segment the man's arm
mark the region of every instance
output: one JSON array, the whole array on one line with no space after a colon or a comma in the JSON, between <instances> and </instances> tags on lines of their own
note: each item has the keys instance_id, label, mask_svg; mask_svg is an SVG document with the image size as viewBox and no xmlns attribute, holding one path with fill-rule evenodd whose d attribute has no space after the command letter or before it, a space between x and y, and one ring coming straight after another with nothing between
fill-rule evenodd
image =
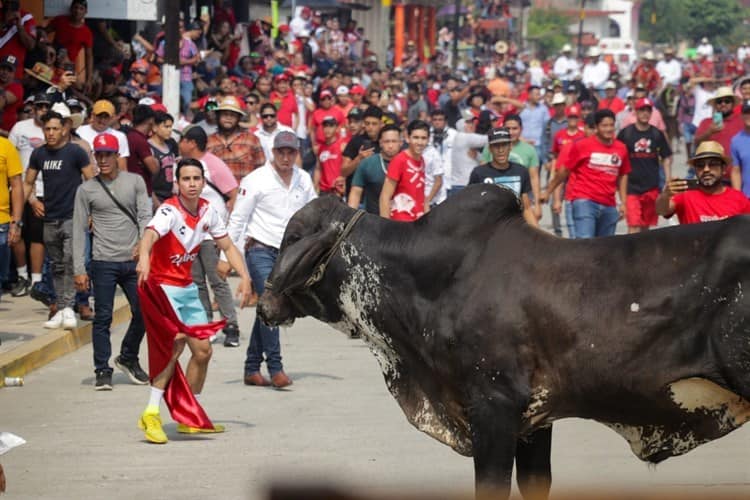
<instances>
[{"instance_id":1,"label":"man's arm","mask_svg":"<svg viewBox=\"0 0 750 500\"><path fill-rule=\"evenodd\" d=\"M627 192L628 174L619 176L618 181L618 189L620 201L619 209L618 210L621 217L625 218L627 208L626 204L627 200Z\"/></svg>"},{"instance_id":2,"label":"man's arm","mask_svg":"<svg viewBox=\"0 0 750 500\"><path fill-rule=\"evenodd\" d=\"M555 174L549 182L546 189L540 196L540 201L546 202L549 199L550 193L554 192L556 188L562 184L569 177L570 171L566 167L562 166L561 168L557 169Z\"/></svg>"},{"instance_id":3,"label":"man's arm","mask_svg":"<svg viewBox=\"0 0 750 500\"><path fill-rule=\"evenodd\" d=\"M742 190L742 181L741 170L738 165L731 165L730 168L730 177L731 187L738 190Z\"/></svg>"},{"instance_id":4,"label":"man's arm","mask_svg":"<svg viewBox=\"0 0 750 500\"><path fill-rule=\"evenodd\" d=\"M523 216L526 222L530 225L534 227L538 227L538 220L531 206L531 201L527 193L523 193L521 197L523 205Z\"/></svg>"},{"instance_id":5,"label":"man's arm","mask_svg":"<svg viewBox=\"0 0 750 500\"><path fill-rule=\"evenodd\" d=\"M18 223L22 218L24 203L25 205L23 184L20 173L9 178L9 186L11 189L11 210L12 208L11 221L13 222L10 226L8 243L12 245L20 240L21 228Z\"/></svg>"},{"instance_id":6,"label":"man's arm","mask_svg":"<svg viewBox=\"0 0 750 500\"><path fill-rule=\"evenodd\" d=\"M223 252L232 268L237 272L240 277L240 282L236 293L240 300L240 308L246 307L249 302L251 294L251 280L246 267L245 261L241 253L233 243L229 237L224 237L214 241L218 248Z\"/></svg>"},{"instance_id":7,"label":"man's arm","mask_svg":"<svg viewBox=\"0 0 750 500\"><path fill-rule=\"evenodd\" d=\"M347 202L348 206L355 209L359 209L363 192L363 188L358 186L352 186L350 190L349 197L348 195Z\"/></svg>"},{"instance_id":8,"label":"man's arm","mask_svg":"<svg viewBox=\"0 0 750 500\"><path fill-rule=\"evenodd\" d=\"M85 180L86 180L90 179L94 177L94 168L92 164L87 164L86 166L81 169L81 172Z\"/></svg>"},{"instance_id":9,"label":"man's arm","mask_svg":"<svg viewBox=\"0 0 750 500\"><path fill-rule=\"evenodd\" d=\"M150 273L150 254L154 244L158 241L159 237L158 233L154 230L147 227L141 239L139 251L139 258L136 270L138 277L138 286L142 285L148 278Z\"/></svg>"},{"instance_id":10,"label":"man's arm","mask_svg":"<svg viewBox=\"0 0 750 500\"><path fill-rule=\"evenodd\" d=\"M671 168L673 160L673 156L667 156L669 157L665 157L662 161L662 167L665 179L671 179L672 177L672 172Z\"/></svg>"},{"instance_id":11,"label":"man's arm","mask_svg":"<svg viewBox=\"0 0 750 500\"><path fill-rule=\"evenodd\" d=\"M87 229L90 215L90 207L88 201L88 196L81 185L76 192L74 204L73 223L73 236L72 240L74 272L74 280L75 288L81 291L88 290L89 282L85 266L85 240L86 236L85 231Z\"/></svg>"},{"instance_id":12,"label":"man's arm","mask_svg":"<svg viewBox=\"0 0 750 500\"><path fill-rule=\"evenodd\" d=\"M532 167L528 168L532 190L532 193L534 197L534 203L533 210L536 217L541 218L541 201L539 167Z\"/></svg>"},{"instance_id":13,"label":"man's arm","mask_svg":"<svg viewBox=\"0 0 750 500\"><path fill-rule=\"evenodd\" d=\"M441 174L435 176L432 188L429 194L425 200L425 205L429 207L432 201L437 195L441 188L443 183L443 175Z\"/></svg>"},{"instance_id":14,"label":"man's arm","mask_svg":"<svg viewBox=\"0 0 750 500\"><path fill-rule=\"evenodd\" d=\"M24 179L23 188L23 199L28 200L29 196L34 190L34 184L39 171L33 168L27 168L26 174Z\"/></svg>"},{"instance_id":15,"label":"man's arm","mask_svg":"<svg viewBox=\"0 0 750 500\"><path fill-rule=\"evenodd\" d=\"M143 159L143 163L152 175L156 175L160 169L160 165L158 161L155 156L151 155Z\"/></svg>"},{"instance_id":16,"label":"man's arm","mask_svg":"<svg viewBox=\"0 0 750 500\"><path fill-rule=\"evenodd\" d=\"M396 181L386 176L379 199L379 208L380 216L387 219L390 219L390 203L397 186L397 181Z\"/></svg>"}]
</instances>

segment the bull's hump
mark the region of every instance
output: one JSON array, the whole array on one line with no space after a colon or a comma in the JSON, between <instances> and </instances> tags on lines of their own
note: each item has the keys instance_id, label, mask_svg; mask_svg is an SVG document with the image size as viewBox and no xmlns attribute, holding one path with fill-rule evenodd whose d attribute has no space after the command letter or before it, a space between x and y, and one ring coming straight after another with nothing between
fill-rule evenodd
<instances>
[{"instance_id":1,"label":"bull's hump","mask_svg":"<svg viewBox=\"0 0 750 500\"><path fill-rule=\"evenodd\" d=\"M750 402L736 394L706 379L694 377L675 381L669 385L665 395L676 407L676 411L671 414L672 423L637 426L604 422L628 441L634 454L642 460L657 463L670 457L684 454L701 445L721 437L738 428L750 420Z\"/></svg>"}]
</instances>

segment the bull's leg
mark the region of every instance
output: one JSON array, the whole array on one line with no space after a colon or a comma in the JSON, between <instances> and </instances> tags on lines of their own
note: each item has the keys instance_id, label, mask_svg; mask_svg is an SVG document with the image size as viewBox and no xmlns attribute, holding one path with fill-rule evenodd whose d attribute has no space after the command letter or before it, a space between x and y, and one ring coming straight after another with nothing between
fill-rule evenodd
<instances>
[{"instance_id":1,"label":"bull's leg","mask_svg":"<svg viewBox=\"0 0 750 500\"><path fill-rule=\"evenodd\" d=\"M518 440L516 451L516 460L517 482L520 492L525 500L535 500L540 499L544 500L548 498L551 485L551 457L552 425L538 430L531 434L527 438Z\"/></svg>"},{"instance_id":2,"label":"bull's leg","mask_svg":"<svg viewBox=\"0 0 750 500\"><path fill-rule=\"evenodd\" d=\"M476 493L477 499L507 499L510 493L512 472L519 426L519 413L510 407L500 408L485 401L478 402L472 412L471 423Z\"/></svg>"}]
</instances>

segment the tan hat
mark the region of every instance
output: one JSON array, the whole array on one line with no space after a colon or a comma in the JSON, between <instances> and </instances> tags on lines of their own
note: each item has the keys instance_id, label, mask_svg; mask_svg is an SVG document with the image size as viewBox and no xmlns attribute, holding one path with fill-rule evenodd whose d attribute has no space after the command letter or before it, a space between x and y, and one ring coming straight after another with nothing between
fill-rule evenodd
<instances>
[{"instance_id":1,"label":"tan hat","mask_svg":"<svg viewBox=\"0 0 750 500\"><path fill-rule=\"evenodd\" d=\"M495 52L499 54L505 54L507 53L509 48L507 42L500 40L495 43L494 48Z\"/></svg>"},{"instance_id":2,"label":"tan hat","mask_svg":"<svg viewBox=\"0 0 750 500\"><path fill-rule=\"evenodd\" d=\"M670 54L670 55L674 55L675 52L673 48L671 47L666 47L663 52L665 55Z\"/></svg>"},{"instance_id":3,"label":"tan hat","mask_svg":"<svg viewBox=\"0 0 750 500\"><path fill-rule=\"evenodd\" d=\"M45 64L38 62L30 69L26 68L23 70L29 75L47 84L54 85L53 81L54 77L54 72L52 68Z\"/></svg>"},{"instance_id":4,"label":"tan hat","mask_svg":"<svg viewBox=\"0 0 750 500\"><path fill-rule=\"evenodd\" d=\"M643 54L642 59L647 60L652 60L650 61L656 60L656 58L653 51L652 50L648 50Z\"/></svg>"},{"instance_id":5,"label":"tan hat","mask_svg":"<svg viewBox=\"0 0 750 500\"><path fill-rule=\"evenodd\" d=\"M708 105L713 105L714 101L718 99L729 97L733 98L735 106L739 102L739 98L735 94L730 86L723 86L718 88L713 96L707 100Z\"/></svg>"},{"instance_id":6,"label":"tan hat","mask_svg":"<svg viewBox=\"0 0 750 500\"><path fill-rule=\"evenodd\" d=\"M565 104L566 103L566 99L563 93L555 93L553 96L551 103L553 105L561 104Z\"/></svg>"},{"instance_id":7,"label":"tan hat","mask_svg":"<svg viewBox=\"0 0 750 500\"><path fill-rule=\"evenodd\" d=\"M236 113L244 117L246 114L241 105L238 99L234 96L230 95L221 100L218 107L216 109L217 112L224 111L231 111Z\"/></svg>"},{"instance_id":8,"label":"tan hat","mask_svg":"<svg viewBox=\"0 0 750 500\"><path fill-rule=\"evenodd\" d=\"M725 151L721 144L715 141L703 141L697 148L694 156L688 160L688 164L692 165L696 160L710 158L720 158L727 166L731 163L728 157L726 156Z\"/></svg>"},{"instance_id":9,"label":"tan hat","mask_svg":"<svg viewBox=\"0 0 750 500\"><path fill-rule=\"evenodd\" d=\"M92 115L95 116L104 113L108 114L110 116L114 116L116 113L114 105L108 100L102 99L95 102L92 109Z\"/></svg>"}]
</instances>

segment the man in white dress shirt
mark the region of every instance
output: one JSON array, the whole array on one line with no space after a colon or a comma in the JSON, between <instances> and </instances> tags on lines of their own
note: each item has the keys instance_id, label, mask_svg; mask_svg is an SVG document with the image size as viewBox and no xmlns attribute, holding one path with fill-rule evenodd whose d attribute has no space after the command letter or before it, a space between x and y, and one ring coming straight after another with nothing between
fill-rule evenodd
<instances>
[{"instance_id":1,"label":"man in white dress shirt","mask_svg":"<svg viewBox=\"0 0 750 500\"><path fill-rule=\"evenodd\" d=\"M610 65L601 59L601 51L596 47L591 47L588 53L589 61L584 65L582 79L583 82L586 87L598 91L602 91L605 83L608 81L610 74Z\"/></svg>"},{"instance_id":2,"label":"man in white dress shirt","mask_svg":"<svg viewBox=\"0 0 750 500\"><path fill-rule=\"evenodd\" d=\"M661 78L663 86L671 85L676 88L679 85L682 74L682 68L680 63L674 56L674 49L669 47L664 50L664 59L658 62L656 66L656 70L659 74Z\"/></svg>"},{"instance_id":3,"label":"man in white dress shirt","mask_svg":"<svg viewBox=\"0 0 750 500\"><path fill-rule=\"evenodd\" d=\"M256 169L242 179L235 204L229 220L228 228L229 236L239 249L247 246L246 259L251 278L259 295L263 293L265 282L275 263L286 227L293 214L316 196L310 175L295 165L299 154L299 142L294 132L282 131L275 136L270 164ZM284 373L280 353L279 328L269 328L256 316L247 350L244 371L244 381L245 385L284 387L291 385L293 381ZM260 372L260 366L264 358L272 380L266 379ZM228 264L222 261L216 269L221 273L228 273Z\"/></svg>"}]
</instances>

